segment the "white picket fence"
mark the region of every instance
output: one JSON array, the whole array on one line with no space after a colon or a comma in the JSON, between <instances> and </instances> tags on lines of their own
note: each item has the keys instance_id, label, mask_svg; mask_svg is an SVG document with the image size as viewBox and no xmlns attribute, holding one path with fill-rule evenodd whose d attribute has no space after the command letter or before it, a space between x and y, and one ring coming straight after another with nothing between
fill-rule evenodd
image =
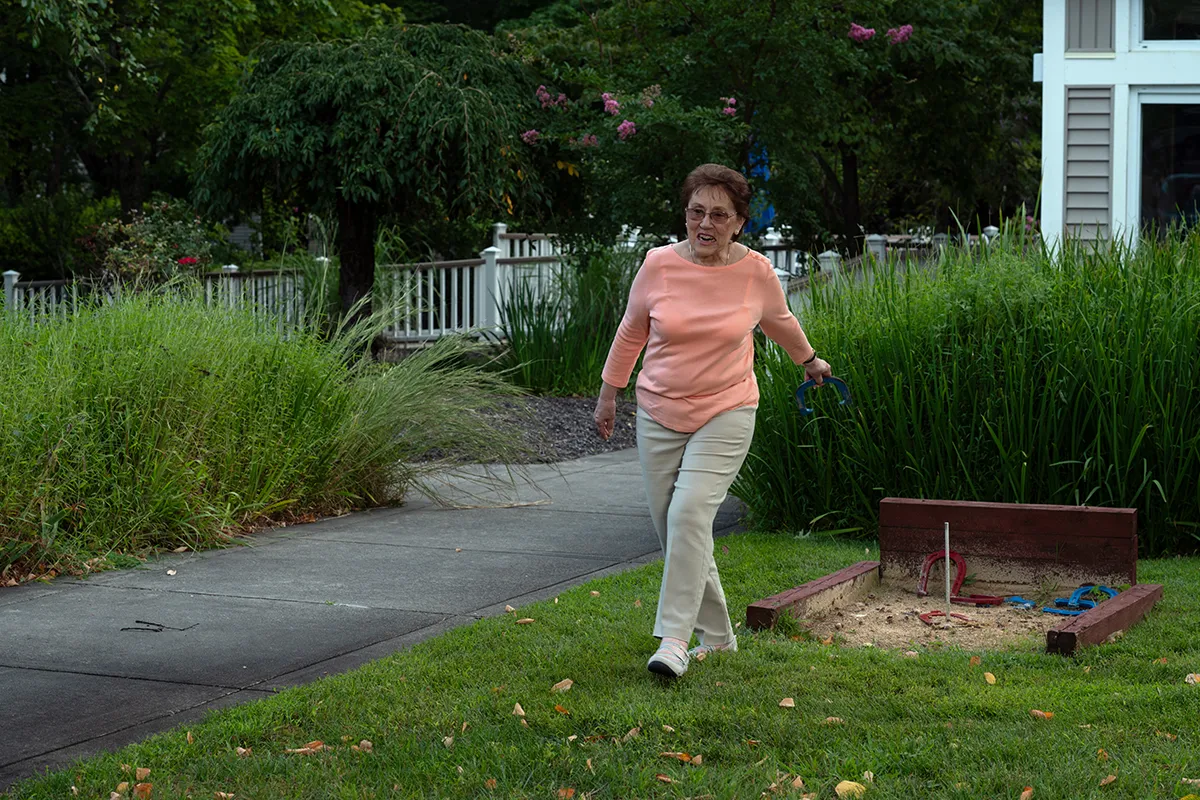
<instances>
[{"instance_id":1,"label":"white picket fence","mask_svg":"<svg viewBox=\"0 0 1200 800\"><path fill-rule=\"evenodd\" d=\"M389 317L383 336L400 345L415 346L454 332L495 331L501 322L500 309L518 285L547 300L558 284L557 275L565 266L559 239L553 235L510 233L504 223L493 224L492 243L474 259L377 265L375 308L385 308ZM250 307L284 327L303 325L311 296L301 273L285 270L241 273L234 265L204 276L204 297L209 306ZM93 288L70 281L20 281L19 272L4 272L4 311L35 319L72 313ZM829 274L840 271L841 256L832 250L814 256L799 248L783 244L781 235L769 229L759 250L769 257L786 292L816 270ZM913 242L907 237L867 236L869 255L881 261L894 249L945 245L944 241ZM627 232L618 246L635 252L649 245L635 228Z\"/></svg>"}]
</instances>

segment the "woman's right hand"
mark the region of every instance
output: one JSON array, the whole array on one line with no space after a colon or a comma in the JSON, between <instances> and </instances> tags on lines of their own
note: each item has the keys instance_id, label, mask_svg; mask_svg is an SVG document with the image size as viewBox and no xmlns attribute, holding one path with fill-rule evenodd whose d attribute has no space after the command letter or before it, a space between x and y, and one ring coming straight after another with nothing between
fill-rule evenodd
<instances>
[{"instance_id":1,"label":"woman's right hand","mask_svg":"<svg viewBox=\"0 0 1200 800\"><path fill-rule=\"evenodd\" d=\"M594 420L598 436L607 441L613 433L616 413L616 403L615 398L606 398L603 393L598 399L594 413Z\"/></svg>"}]
</instances>

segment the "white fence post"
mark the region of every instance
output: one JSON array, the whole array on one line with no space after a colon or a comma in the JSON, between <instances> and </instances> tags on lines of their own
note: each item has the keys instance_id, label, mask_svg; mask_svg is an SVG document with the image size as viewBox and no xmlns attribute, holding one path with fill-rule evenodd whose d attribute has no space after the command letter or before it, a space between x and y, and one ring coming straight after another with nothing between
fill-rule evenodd
<instances>
[{"instance_id":1,"label":"white fence post","mask_svg":"<svg viewBox=\"0 0 1200 800\"><path fill-rule=\"evenodd\" d=\"M5 308L9 310L15 310L15 285L19 279L20 273L14 270L10 270L3 273L3 277Z\"/></svg>"},{"instance_id":2,"label":"white fence post","mask_svg":"<svg viewBox=\"0 0 1200 800\"><path fill-rule=\"evenodd\" d=\"M840 265L841 257L838 252L832 250L828 250L818 255L818 261L822 272L827 272L832 274L837 272Z\"/></svg>"},{"instance_id":3,"label":"white fence post","mask_svg":"<svg viewBox=\"0 0 1200 800\"><path fill-rule=\"evenodd\" d=\"M790 273L783 269L775 268L774 272L781 285L783 291L786 299L788 293L789 284L790 278Z\"/></svg>"},{"instance_id":4,"label":"white fence post","mask_svg":"<svg viewBox=\"0 0 1200 800\"><path fill-rule=\"evenodd\" d=\"M482 251L479 256L485 261L480 270L479 279L476 283L476 299L479 316L479 327L493 329L499 324L501 299L497 260L501 251L499 247L493 246Z\"/></svg>"},{"instance_id":5,"label":"white fence post","mask_svg":"<svg viewBox=\"0 0 1200 800\"><path fill-rule=\"evenodd\" d=\"M886 260L887 237L880 234L874 234L866 236L866 242L868 253L879 263L884 263Z\"/></svg>"},{"instance_id":6,"label":"white fence post","mask_svg":"<svg viewBox=\"0 0 1200 800\"><path fill-rule=\"evenodd\" d=\"M503 236L507 233L508 224L501 222L497 222L492 225L493 236L492 247L503 252L504 242Z\"/></svg>"},{"instance_id":7,"label":"white fence post","mask_svg":"<svg viewBox=\"0 0 1200 800\"><path fill-rule=\"evenodd\" d=\"M233 277L238 273L239 269L238 265L234 264L228 264L221 267L222 274L221 285L225 292L227 308L233 308L235 304L234 299L234 284Z\"/></svg>"}]
</instances>

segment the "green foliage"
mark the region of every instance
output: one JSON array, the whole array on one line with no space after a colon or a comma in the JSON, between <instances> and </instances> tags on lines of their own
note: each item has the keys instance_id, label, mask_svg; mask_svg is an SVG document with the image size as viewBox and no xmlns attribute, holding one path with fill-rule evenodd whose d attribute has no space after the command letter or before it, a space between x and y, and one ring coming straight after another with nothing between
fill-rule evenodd
<instances>
[{"instance_id":1,"label":"green foliage","mask_svg":"<svg viewBox=\"0 0 1200 800\"><path fill-rule=\"evenodd\" d=\"M214 240L223 239L225 231L218 227L207 224L184 203L159 200L148 204L146 211L134 211L127 220L113 219L99 225L95 238L102 256L101 269L123 280L156 282L203 272L212 266Z\"/></svg>"},{"instance_id":2,"label":"green foliage","mask_svg":"<svg viewBox=\"0 0 1200 800\"><path fill-rule=\"evenodd\" d=\"M481 413L515 390L496 377L460 364L476 348L452 337L390 369L362 359L363 344L379 321L326 338L305 329L284 331L247 311L206 306L202 298L191 299L176 285L174 298L126 292L123 300L35 324L10 315L0 315L0 383L6 390L0 409L0 540L0 574L8 576L18 570L86 571L88 560L186 544L195 550L227 541L231 534L276 520L394 502L443 464L421 460L430 452L458 452L478 461L513 457L512 433L479 423Z\"/></svg>"},{"instance_id":3,"label":"green foliage","mask_svg":"<svg viewBox=\"0 0 1200 800\"><path fill-rule=\"evenodd\" d=\"M540 394L568 396L593 396L610 346L624 311L631 283L638 269L642 253L638 251L621 251L608 248L580 248L566 258L551 280L544 286L533 278L518 280L501 302L501 332L505 345L504 354L498 363L514 383Z\"/></svg>"},{"instance_id":4,"label":"green foliage","mask_svg":"<svg viewBox=\"0 0 1200 800\"><path fill-rule=\"evenodd\" d=\"M863 223L877 231L899 216L920 214L946 228L954 210L965 219L995 220L998 213L1033 198L1039 173L1036 146L1039 88L1028 80L1028 63L1041 42L1040 6L1015 2L877 0L832 4L809 0L746 4L732 0L651 0L635 3L559 3L525 23L506 26L526 57L574 100L577 86L632 90L657 85L684 108L718 108L722 97L736 97L737 142L724 146L722 160L752 176L797 239L823 249L834 235L855 250ZM677 175L658 171L651 159L628 168L644 197L672 199L667 189ZM673 157L694 165L710 159L706 130L698 127L693 141L680 136ZM874 38L860 44L847 35L853 22L877 29ZM885 30L913 24L912 38L892 45ZM762 181L761 168L770 169L770 180Z\"/></svg>"},{"instance_id":5,"label":"green foliage","mask_svg":"<svg viewBox=\"0 0 1200 800\"><path fill-rule=\"evenodd\" d=\"M517 169L529 170L528 160L513 146L522 113L532 106L531 77L484 35L453 26L407 26L382 29L355 41L330 43L284 42L263 46L241 91L207 129L207 140L200 153L196 197L209 208L234 210L254 205L249 194L268 186L295 192L313 208L332 210L338 200L372 205L418 218L442 202L453 214L476 209L505 210L505 195L517 196L529 182L516 179Z\"/></svg>"},{"instance_id":6,"label":"green foliage","mask_svg":"<svg viewBox=\"0 0 1200 800\"><path fill-rule=\"evenodd\" d=\"M27 194L13 208L0 208L0 271L14 270L21 273L22 280L60 279L77 272L87 272L96 265L96 248L95 233L99 226L115 218L120 211L116 197L95 200L76 187L67 187L53 195Z\"/></svg>"},{"instance_id":7,"label":"green foliage","mask_svg":"<svg viewBox=\"0 0 1200 800\"><path fill-rule=\"evenodd\" d=\"M1193 551L1200 541L1200 437L1193 422L1200 410L1200 237L1141 243L1136 253L1068 248L1059 259L1022 249L1018 230L976 259L957 250L935 267L892 264L862 282L841 281L814 289L803 320L810 339L852 390L857 403L850 412L836 406L831 393L817 393L818 414L802 420L792 396L803 377L775 345L761 349L757 369L762 396L754 446L733 491L747 502L759 524L772 528L875 530L879 500L887 496L1138 508L1140 544L1144 554Z\"/></svg>"}]
</instances>

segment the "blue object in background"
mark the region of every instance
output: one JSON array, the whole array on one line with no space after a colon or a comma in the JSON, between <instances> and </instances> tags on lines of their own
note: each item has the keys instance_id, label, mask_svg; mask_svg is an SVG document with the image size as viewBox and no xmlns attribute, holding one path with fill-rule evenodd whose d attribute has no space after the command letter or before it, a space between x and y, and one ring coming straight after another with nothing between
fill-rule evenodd
<instances>
[{"instance_id":1,"label":"blue object in background","mask_svg":"<svg viewBox=\"0 0 1200 800\"><path fill-rule=\"evenodd\" d=\"M757 144L750 154L749 161L748 177L755 180L761 187L751 198L750 209L750 218L745 227L745 231L750 234L758 234L763 232L772 225L776 215L775 209L770 201L769 191L765 186L769 181L770 177L769 160L765 147Z\"/></svg>"}]
</instances>

